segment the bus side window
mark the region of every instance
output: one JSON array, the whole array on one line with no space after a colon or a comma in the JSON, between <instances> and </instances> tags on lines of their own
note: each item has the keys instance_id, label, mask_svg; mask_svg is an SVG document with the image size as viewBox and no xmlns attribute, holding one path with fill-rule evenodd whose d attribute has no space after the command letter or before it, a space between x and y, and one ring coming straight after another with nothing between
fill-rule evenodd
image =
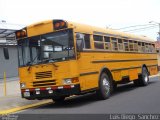
<instances>
[{"instance_id":1,"label":"bus side window","mask_svg":"<svg viewBox=\"0 0 160 120\"><path fill-rule=\"evenodd\" d=\"M90 41L90 35L88 34L84 34L84 48L86 49L90 49L91 48Z\"/></svg>"},{"instance_id":2,"label":"bus side window","mask_svg":"<svg viewBox=\"0 0 160 120\"><path fill-rule=\"evenodd\" d=\"M119 51L123 51L124 49L123 48L123 44L122 39L118 39L118 49Z\"/></svg>"},{"instance_id":3,"label":"bus side window","mask_svg":"<svg viewBox=\"0 0 160 120\"><path fill-rule=\"evenodd\" d=\"M115 38L111 38L112 42L112 50L118 50L117 39Z\"/></svg>"},{"instance_id":4,"label":"bus side window","mask_svg":"<svg viewBox=\"0 0 160 120\"><path fill-rule=\"evenodd\" d=\"M129 49L130 51L134 51L134 44L132 40L129 40Z\"/></svg>"},{"instance_id":5,"label":"bus side window","mask_svg":"<svg viewBox=\"0 0 160 120\"><path fill-rule=\"evenodd\" d=\"M107 50L111 50L110 37L108 37L104 36L105 44L105 49Z\"/></svg>"},{"instance_id":6,"label":"bus side window","mask_svg":"<svg viewBox=\"0 0 160 120\"><path fill-rule=\"evenodd\" d=\"M77 44L79 44L78 47L79 45L80 47L80 43L83 48L84 49L90 49L91 48L90 41L90 35L88 34L78 33L77 32L76 37Z\"/></svg>"},{"instance_id":7,"label":"bus side window","mask_svg":"<svg viewBox=\"0 0 160 120\"><path fill-rule=\"evenodd\" d=\"M129 47L128 40L124 40L124 47L125 51L129 51Z\"/></svg>"},{"instance_id":8,"label":"bus side window","mask_svg":"<svg viewBox=\"0 0 160 120\"><path fill-rule=\"evenodd\" d=\"M79 51L79 52L83 50L84 46L84 35L80 33L76 33L76 39L77 51Z\"/></svg>"},{"instance_id":9,"label":"bus side window","mask_svg":"<svg viewBox=\"0 0 160 120\"><path fill-rule=\"evenodd\" d=\"M146 43L142 42L142 52L145 53L145 44Z\"/></svg>"},{"instance_id":10,"label":"bus side window","mask_svg":"<svg viewBox=\"0 0 160 120\"><path fill-rule=\"evenodd\" d=\"M152 53L152 45L149 43L148 47L149 51L148 49L149 53Z\"/></svg>"},{"instance_id":11,"label":"bus side window","mask_svg":"<svg viewBox=\"0 0 160 120\"><path fill-rule=\"evenodd\" d=\"M138 52L136 51L138 51L138 42L136 41L134 41L134 51Z\"/></svg>"},{"instance_id":12,"label":"bus side window","mask_svg":"<svg viewBox=\"0 0 160 120\"><path fill-rule=\"evenodd\" d=\"M138 52L142 52L142 43L140 42L138 42Z\"/></svg>"},{"instance_id":13,"label":"bus side window","mask_svg":"<svg viewBox=\"0 0 160 120\"><path fill-rule=\"evenodd\" d=\"M95 49L104 49L103 37L98 35L93 35L94 41L94 45Z\"/></svg>"},{"instance_id":14,"label":"bus side window","mask_svg":"<svg viewBox=\"0 0 160 120\"><path fill-rule=\"evenodd\" d=\"M149 53L149 44L147 43L145 43L145 52L148 53Z\"/></svg>"},{"instance_id":15,"label":"bus side window","mask_svg":"<svg viewBox=\"0 0 160 120\"><path fill-rule=\"evenodd\" d=\"M153 44L151 45L152 53L155 53L155 44Z\"/></svg>"}]
</instances>

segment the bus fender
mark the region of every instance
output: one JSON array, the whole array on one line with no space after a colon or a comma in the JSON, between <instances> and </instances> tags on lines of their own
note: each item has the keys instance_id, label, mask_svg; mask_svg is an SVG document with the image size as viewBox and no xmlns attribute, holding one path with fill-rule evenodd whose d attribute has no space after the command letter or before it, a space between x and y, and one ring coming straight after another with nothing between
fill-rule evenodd
<instances>
[{"instance_id":1,"label":"bus fender","mask_svg":"<svg viewBox=\"0 0 160 120\"><path fill-rule=\"evenodd\" d=\"M111 94L113 91L114 87L114 83L115 83L113 79L112 73L111 72L108 68L104 66L105 67L102 67L99 73L98 84L98 88L99 90L100 80L102 73L106 73L109 77L111 84Z\"/></svg>"},{"instance_id":2,"label":"bus fender","mask_svg":"<svg viewBox=\"0 0 160 120\"><path fill-rule=\"evenodd\" d=\"M99 73L99 81L101 76L101 75L103 72L107 74L108 75L109 75L111 81L113 82L113 77L111 71L106 67L102 67Z\"/></svg>"}]
</instances>

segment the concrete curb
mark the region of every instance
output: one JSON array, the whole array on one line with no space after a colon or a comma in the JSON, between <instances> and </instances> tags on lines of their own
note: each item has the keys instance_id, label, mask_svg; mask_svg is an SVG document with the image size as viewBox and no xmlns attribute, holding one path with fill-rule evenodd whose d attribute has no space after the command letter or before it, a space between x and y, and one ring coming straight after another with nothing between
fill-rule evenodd
<instances>
[{"instance_id":1,"label":"concrete curb","mask_svg":"<svg viewBox=\"0 0 160 120\"><path fill-rule=\"evenodd\" d=\"M0 111L0 115L4 115L12 113L26 109L36 107L43 105L49 104L54 102L51 100L47 100L45 101L44 101L32 104L27 105L14 108L8 109L9 110L4 110Z\"/></svg>"}]
</instances>

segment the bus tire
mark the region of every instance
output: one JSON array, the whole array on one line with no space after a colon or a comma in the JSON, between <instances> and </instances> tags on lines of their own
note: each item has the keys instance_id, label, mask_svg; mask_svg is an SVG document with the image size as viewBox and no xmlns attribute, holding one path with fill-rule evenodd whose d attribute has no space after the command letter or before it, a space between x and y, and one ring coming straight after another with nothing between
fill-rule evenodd
<instances>
[{"instance_id":1,"label":"bus tire","mask_svg":"<svg viewBox=\"0 0 160 120\"><path fill-rule=\"evenodd\" d=\"M149 82L149 75L148 71L146 67L143 67L142 69L142 73L139 78L140 85L143 86L147 86Z\"/></svg>"},{"instance_id":2,"label":"bus tire","mask_svg":"<svg viewBox=\"0 0 160 120\"><path fill-rule=\"evenodd\" d=\"M52 98L53 102L58 103L63 103L65 99L65 97L64 96L60 96L62 97Z\"/></svg>"},{"instance_id":3,"label":"bus tire","mask_svg":"<svg viewBox=\"0 0 160 120\"><path fill-rule=\"evenodd\" d=\"M99 88L96 92L98 98L102 100L104 100L110 97L112 89L111 80L107 74L106 73L102 73L100 77L99 84Z\"/></svg>"}]
</instances>

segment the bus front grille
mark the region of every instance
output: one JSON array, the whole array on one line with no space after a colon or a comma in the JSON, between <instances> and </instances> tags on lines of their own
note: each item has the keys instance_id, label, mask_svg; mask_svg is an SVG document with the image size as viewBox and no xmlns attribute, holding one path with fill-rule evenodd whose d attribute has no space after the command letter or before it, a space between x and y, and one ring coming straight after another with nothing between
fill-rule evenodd
<instances>
[{"instance_id":1,"label":"bus front grille","mask_svg":"<svg viewBox=\"0 0 160 120\"><path fill-rule=\"evenodd\" d=\"M44 72L37 72L35 75L36 79L51 78L52 78L52 71L46 71Z\"/></svg>"},{"instance_id":2,"label":"bus front grille","mask_svg":"<svg viewBox=\"0 0 160 120\"><path fill-rule=\"evenodd\" d=\"M33 87L37 87L48 86L56 85L56 84L55 80L46 80L44 81L37 81L33 82Z\"/></svg>"}]
</instances>

